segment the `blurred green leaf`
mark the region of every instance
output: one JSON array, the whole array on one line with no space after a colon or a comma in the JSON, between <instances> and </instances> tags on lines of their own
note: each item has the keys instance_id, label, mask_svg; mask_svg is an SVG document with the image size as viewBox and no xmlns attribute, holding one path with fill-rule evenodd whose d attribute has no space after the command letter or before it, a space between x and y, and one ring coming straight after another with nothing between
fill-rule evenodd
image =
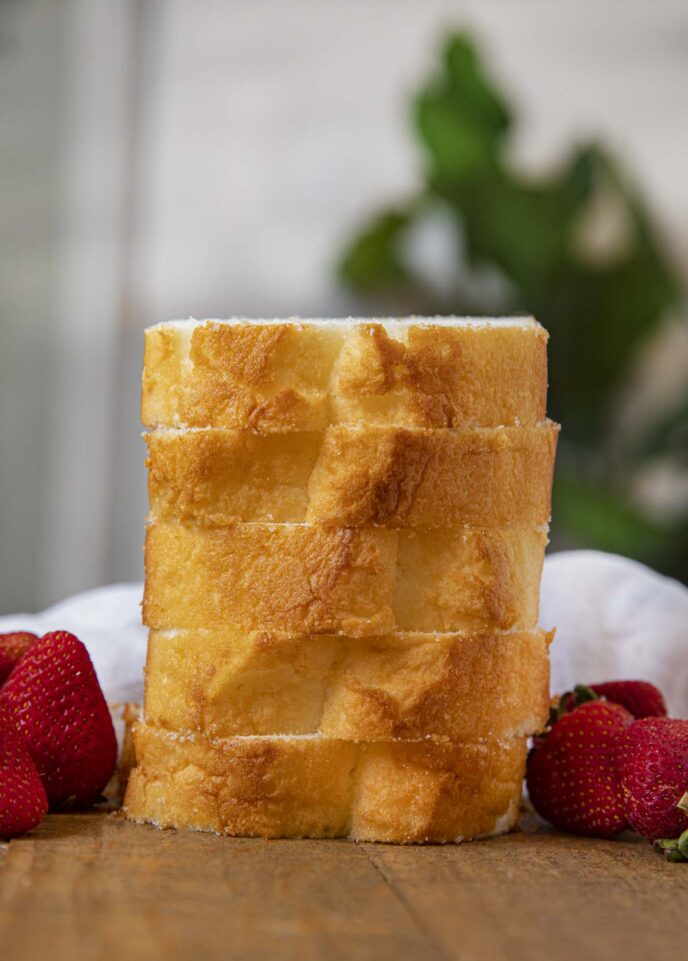
<instances>
[{"instance_id":1,"label":"blurred green leaf","mask_svg":"<svg viewBox=\"0 0 688 961\"><path fill-rule=\"evenodd\" d=\"M431 167L435 175L462 178L498 165L501 145L510 124L510 110L485 74L473 45L465 33L449 38L443 54L443 69L418 97L416 104L416 123L427 152Z\"/></svg>"},{"instance_id":2,"label":"blurred green leaf","mask_svg":"<svg viewBox=\"0 0 688 961\"><path fill-rule=\"evenodd\" d=\"M577 146L557 169L539 177L525 176L508 158L508 136L516 121L510 105L489 74L468 34L450 35L444 47L439 69L414 99L415 129L428 165L416 196L400 209L372 216L370 224L351 242L340 263L340 276L351 288L367 296L386 295L388 305L398 312L462 311L475 302L467 293L475 288L471 281L485 269L501 278L499 311L534 313L550 331L550 412L563 423L566 453L555 488L555 515L558 525L580 542L669 566L688 556L688 517L668 532L631 504L629 493L636 463L668 453L685 460L688 429L688 398L679 404L627 453L627 462L619 464L613 417L615 406L640 349L685 294L664 252L648 210L618 161L598 143ZM427 208L440 203L456 230L456 273L442 289L453 291L451 302L441 298L408 253ZM601 257L584 230L593 212L612 199L625 230L617 246ZM595 485L574 481L578 473L587 477L590 464L595 463Z\"/></svg>"},{"instance_id":3,"label":"blurred green leaf","mask_svg":"<svg viewBox=\"0 0 688 961\"><path fill-rule=\"evenodd\" d=\"M682 464L688 464L688 390L655 420L650 428L643 431L631 448L630 455L635 461L642 463L661 457L672 457Z\"/></svg>"},{"instance_id":4,"label":"blurred green leaf","mask_svg":"<svg viewBox=\"0 0 688 961\"><path fill-rule=\"evenodd\" d=\"M347 282L360 291L372 291L408 281L410 276L408 269L404 262L401 250L401 246L406 231L413 218L413 212L389 211L377 216L348 249L340 262L340 274Z\"/></svg>"},{"instance_id":5,"label":"blurred green leaf","mask_svg":"<svg viewBox=\"0 0 688 961\"><path fill-rule=\"evenodd\" d=\"M621 492L615 492L603 486L583 481L577 476L559 469L553 492L553 513L559 526L574 533L578 545L633 557L651 565L660 566L664 557L672 551L675 532L670 526L661 525L651 520L640 510L626 501Z\"/></svg>"},{"instance_id":6,"label":"blurred green leaf","mask_svg":"<svg viewBox=\"0 0 688 961\"><path fill-rule=\"evenodd\" d=\"M590 153L586 150L579 153L561 175L547 182L534 183L521 181L504 172L487 171L461 181L436 178L432 183L432 190L449 203L464 232L469 260L474 265L497 265L512 282L520 304L536 296L540 301L552 285L552 273L571 258L575 229L592 191L593 173Z\"/></svg>"},{"instance_id":7,"label":"blurred green leaf","mask_svg":"<svg viewBox=\"0 0 688 961\"><path fill-rule=\"evenodd\" d=\"M677 289L669 273L659 260L640 243L621 260L605 266L587 268L579 264L562 265L555 288L545 292L541 301L535 295L531 300L535 312L544 319L550 331L551 412L554 416L565 420L568 435L576 442L595 446L603 444L610 428L610 414L619 389L625 381L638 350L677 298Z\"/></svg>"}]
</instances>

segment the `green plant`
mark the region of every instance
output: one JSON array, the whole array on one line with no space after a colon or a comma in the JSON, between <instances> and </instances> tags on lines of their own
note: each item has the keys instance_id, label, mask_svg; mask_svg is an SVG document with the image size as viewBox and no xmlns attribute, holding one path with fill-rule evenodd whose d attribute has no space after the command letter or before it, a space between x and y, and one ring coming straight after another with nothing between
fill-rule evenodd
<instances>
[{"instance_id":1,"label":"green plant","mask_svg":"<svg viewBox=\"0 0 688 961\"><path fill-rule=\"evenodd\" d=\"M556 171L537 177L527 176L514 165L509 150L515 112L488 76L469 37L458 33L446 42L440 69L414 100L415 130L425 153L424 181L415 196L377 214L347 248L340 263L340 278L360 295L377 301L377 307L425 313L534 313L550 330L550 412L563 425L554 495L555 537L560 544L582 545L623 552L685 578L688 555L688 511L669 522L659 520L634 495L634 476L650 461L660 458L685 459L688 430L688 394L641 437L621 437L613 414L642 347L683 299L682 287L661 246L647 209L615 159L597 143L578 145ZM449 223L453 263L452 276L439 283L418 265L413 246L425 224L439 216ZM605 210L619 227L600 250L599 229Z\"/></svg>"}]
</instances>

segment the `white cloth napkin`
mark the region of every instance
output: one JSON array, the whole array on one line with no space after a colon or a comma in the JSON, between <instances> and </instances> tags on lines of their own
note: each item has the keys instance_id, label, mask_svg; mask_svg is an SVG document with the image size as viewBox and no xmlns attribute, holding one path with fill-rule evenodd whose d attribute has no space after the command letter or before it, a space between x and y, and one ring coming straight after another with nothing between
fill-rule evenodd
<instances>
[{"instance_id":1,"label":"white cloth napkin","mask_svg":"<svg viewBox=\"0 0 688 961\"><path fill-rule=\"evenodd\" d=\"M577 684L624 678L647 679L657 684L665 694L672 714L688 717L688 589L677 582L661 576L642 565L624 558L593 551L572 551L547 557L543 575L540 624L558 629L552 649L552 691L560 692ZM140 622L141 584L118 584L81 593L37 615L19 614L0 617L0 631L29 629L39 634L62 628L75 633L87 646L108 702L141 701L143 692L143 669L146 651L146 632Z\"/></svg>"},{"instance_id":2,"label":"white cloth napkin","mask_svg":"<svg viewBox=\"0 0 688 961\"><path fill-rule=\"evenodd\" d=\"M544 627L557 627L552 650L552 692L564 692L577 683L590 683L619 679L643 679L655 683L664 692L671 715L688 718L688 588L676 581L658 574L642 564L623 557L592 551L573 551L550 555L546 558L542 582L540 622Z\"/></svg>"}]
</instances>

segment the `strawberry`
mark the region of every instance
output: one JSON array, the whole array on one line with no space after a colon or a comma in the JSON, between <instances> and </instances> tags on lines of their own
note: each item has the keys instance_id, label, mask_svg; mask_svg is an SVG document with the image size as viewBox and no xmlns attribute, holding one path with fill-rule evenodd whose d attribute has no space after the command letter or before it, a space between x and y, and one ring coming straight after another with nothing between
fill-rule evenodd
<instances>
[{"instance_id":1,"label":"strawberry","mask_svg":"<svg viewBox=\"0 0 688 961\"><path fill-rule=\"evenodd\" d=\"M661 718L646 718L637 721L626 730L618 742L616 759L626 815L631 826L641 835L650 839L674 839L688 829L688 737L688 720Z\"/></svg>"},{"instance_id":2,"label":"strawberry","mask_svg":"<svg viewBox=\"0 0 688 961\"><path fill-rule=\"evenodd\" d=\"M666 716L667 708L662 694L657 687L647 681L621 680L588 685L577 685L573 690L563 695L553 709L553 720L589 701L602 698L612 703L619 704L627 710L637 719L654 716Z\"/></svg>"},{"instance_id":3,"label":"strawberry","mask_svg":"<svg viewBox=\"0 0 688 961\"><path fill-rule=\"evenodd\" d=\"M531 802L538 813L555 826L572 833L612 838L628 827L614 762L616 742L626 727L633 722L632 716L623 707L600 700L583 704L554 722L549 733L536 740L528 758L527 771L527 785Z\"/></svg>"},{"instance_id":4,"label":"strawberry","mask_svg":"<svg viewBox=\"0 0 688 961\"><path fill-rule=\"evenodd\" d=\"M590 685L593 692L597 695L613 703L618 704L625 708L637 719L648 717L666 717L667 709L663 695L657 687L649 682L636 680L622 680Z\"/></svg>"},{"instance_id":5,"label":"strawberry","mask_svg":"<svg viewBox=\"0 0 688 961\"><path fill-rule=\"evenodd\" d=\"M80 806L95 803L111 776L116 762L117 744L111 717L86 648L74 635L64 631L55 631L35 642L16 667L0 692L0 705L7 709L22 735L43 782L51 807L58 807L69 800Z\"/></svg>"},{"instance_id":6,"label":"strawberry","mask_svg":"<svg viewBox=\"0 0 688 961\"><path fill-rule=\"evenodd\" d=\"M0 687L2 685L13 669L16 663L0 648Z\"/></svg>"},{"instance_id":7,"label":"strawberry","mask_svg":"<svg viewBox=\"0 0 688 961\"><path fill-rule=\"evenodd\" d=\"M0 687L3 684L17 663L32 644L38 640L38 636L31 632L13 632L0 634Z\"/></svg>"},{"instance_id":8,"label":"strawberry","mask_svg":"<svg viewBox=\"0 0 688 961\"><path fill-rule=\"evenodd\" d=\"M0 837L7 838L22 834L37 825L47 813L48 805L46 794L35 766L10 716L4 711L0 709Z\"/></svg>"}]
</instances>

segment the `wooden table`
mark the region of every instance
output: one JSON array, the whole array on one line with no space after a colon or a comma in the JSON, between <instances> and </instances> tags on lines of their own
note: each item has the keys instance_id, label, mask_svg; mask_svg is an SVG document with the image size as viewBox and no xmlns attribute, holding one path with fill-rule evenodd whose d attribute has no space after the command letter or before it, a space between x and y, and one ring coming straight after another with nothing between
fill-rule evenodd
<instances>
[{"instance_id":1,"label":"wooden table","mask_svg":"<svg viewBox=\"0 0 688 961\"><path fill-rule=\"evenodd\" d=\"M9 961L163 961L283 959L376 959L460 959L464 961L597 961L601 959L653 961L688 959L688 866L665 863L647 844L636 840L604 842L568 837L535 826L503 838L454 846L402 847L334 841L274 841L235 839L135 826L113 815L92 814L51 816L29 836L0 845L0 958Z\"/></svg>"}]
</instances>

